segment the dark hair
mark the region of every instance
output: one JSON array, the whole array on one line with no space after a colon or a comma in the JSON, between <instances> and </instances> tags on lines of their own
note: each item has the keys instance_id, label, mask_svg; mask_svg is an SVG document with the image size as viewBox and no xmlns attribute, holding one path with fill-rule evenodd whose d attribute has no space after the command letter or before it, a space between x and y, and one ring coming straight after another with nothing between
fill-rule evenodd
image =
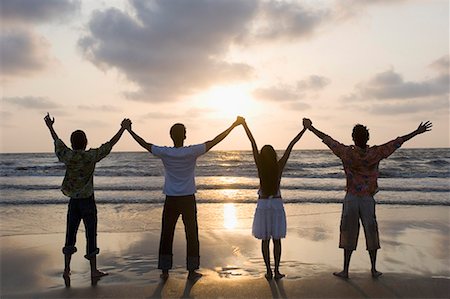
<instances>
[{"instance_id":1,"label":"dark hair","mask_svg":"<svg viewBox=\"0 0 450 299\"><path fill-rule=\"evenodd\" d=\"M360 124L356 124L353 129L352 136L353 139L356 145L361 147L366 146L367 142L369 139L369 132L366 126Z\"/></svg>"},{"instance_id":2,"label":"dark hair","mask_svg":"<svg viewBox=\"0 0 450 299\"><path fill-rule=\"evenodd\" d=\"M85 133L81 130L76 130L71 134L71 138L70 138L73 150L82 150L86 149L87 143L87 138Z\"/></svg>"},{"instance_id":3,"label":"dark hair","mask_svg":"<svg viewBox=\"0 0 450 299\"><path fill-rule=\"evenodd\" d=\"M259 159L259 171L261 191L264 196L273 196L277 193L279 186L279 172L277 159L277 155L275 151L271 145L266 145L261 148Z\"/></svg>"},{"instance_id":4,"label":"dark hair","mask_svg":"<svg viewBox=\"0 0 450 299\"><path fill-rule=\"evenodd\" d=\"M184 140L186 132L185 126L184 125L180 123L176 123L171 127L170 132L171 139L175 142Z\"/></svg>"}]
</instances>

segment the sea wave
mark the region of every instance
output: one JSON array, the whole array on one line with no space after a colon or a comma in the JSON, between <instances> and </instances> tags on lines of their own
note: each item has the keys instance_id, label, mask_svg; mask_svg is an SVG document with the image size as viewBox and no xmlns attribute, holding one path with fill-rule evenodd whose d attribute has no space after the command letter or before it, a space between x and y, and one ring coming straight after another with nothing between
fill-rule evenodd
<instances>
[{"instance_id":1,"label":"sea wave","mask_svg":"<svg viewBox=\"0 0 450 299\"><path fill-rule=\"evenodd\" d=\"M421 199L404 201L405 200L397 200L382 199L377 200L377 204L388 205L406 205L429 206L450 206L450 201L446 200L425 200ZM56 199L39 200L19 199L7 201L0 201L0 206L6 206L35 205L64 205L68 203L68 200ZM159 205L164 203L164 199L160 198L132 199L128 198L118 198L114 199L96 199L96 204L157 204ZM299 198L297 199L283 199L284 202L288 204L311 203L321 204L342 203L342 199L332 198ZM205 199L201 199L197 198L196 202L200 204L215 203L256 203L255 198L229 200Z\"/></svg>"}]
</instances>

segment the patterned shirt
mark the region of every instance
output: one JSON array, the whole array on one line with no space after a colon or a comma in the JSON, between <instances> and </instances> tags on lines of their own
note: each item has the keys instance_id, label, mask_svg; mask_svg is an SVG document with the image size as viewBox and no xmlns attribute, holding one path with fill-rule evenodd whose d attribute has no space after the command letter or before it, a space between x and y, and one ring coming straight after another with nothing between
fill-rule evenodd
<instances>
[{"instance_id":1,"label":"patterned shirt","mask_svg":"<svg viewBox=\"0 0 450 299\"><path fill-rule=\"evenodd\" d=\"M96 163L108 155L112 149L112 145L108 142L96 149L82 150L73 150L67 147L62 140L58 139L55 142L55 152L60 162L64 163L66 166L66 171L61 190L67 196L71 198L87 198L94 194L93 183L93 176Z\"/></svg>"},{"instance_id":2,"label":"patterned shirt","mask_svg":"<svg viewBox=\"0 0 450 299\"><path fill-rule=\"evenodd\" d=\"M346 191L351 194L359 196L364 196L366 195L373 196L378 190L377 180L379 175L378 165L381 160L389 156L403 144L404 140L400 137L385 144L379 146L367 147L363 149L357 146L347 146L340 143L328 136L326 136L323 141L333 152L337 156L342 160L343 165L346 176Z\"/></svg>"}]
</instances>

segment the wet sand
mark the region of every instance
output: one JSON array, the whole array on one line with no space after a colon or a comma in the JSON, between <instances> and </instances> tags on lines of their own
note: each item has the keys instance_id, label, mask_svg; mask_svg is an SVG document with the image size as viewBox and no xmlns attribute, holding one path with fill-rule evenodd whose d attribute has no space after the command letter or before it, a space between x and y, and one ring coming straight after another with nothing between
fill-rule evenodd
<instances>
[{"instance_id":1,"label":"wet sand","mask_svg":"<svg viewBox=\"0 0 450 299\"><path fill-rule=\"evenodd\" d=\"M201 273L205 275L195 283L186 280L184 230L180 219L177 227L174 245L174 268L169 279L164 283L160 280L157 263L160 227L161 205L146 211L140 211L135 207L127 208L111 205L99 205L99 228L98 241L101 251L98 260L99 268L111 274L92 285L88 262L83 258L85 243L83 231L78 234L78 252L73 256L72 265L71 288L66 288L62 279L63 257L61 250L64 239L64 217L65 207L55 205L54 212L31 206L23 208L25 217L16 217L12 214L2 215L1 260L1 298L42 298L161 298L195 297L200 298L298 298L302 297L337 298L393 298L397 297L432 298L448 298L450 293L450 281L449 226L450 206L394 206L378 205L377 212L382 248L379 252L378 267L384 274L379 280L373 280L370 275L370 262L365 250L364 237L361 231L358 250L353 254L350 271L350 279L346 281L330 275L342 267L342 250L337 249L340 211L341 206L337 204L286 204L288 223L288 236L283 242L281 270L288 276L279 282L264 279L264 265L260 251L260 242L252 237L250 229L254 210L254 204L199 204L198 211L200 235ZM46 216L53 220L49 223L45 222ZM55 222L52 217L59 217L60 222Z\"/></svg>"}]
</instances>

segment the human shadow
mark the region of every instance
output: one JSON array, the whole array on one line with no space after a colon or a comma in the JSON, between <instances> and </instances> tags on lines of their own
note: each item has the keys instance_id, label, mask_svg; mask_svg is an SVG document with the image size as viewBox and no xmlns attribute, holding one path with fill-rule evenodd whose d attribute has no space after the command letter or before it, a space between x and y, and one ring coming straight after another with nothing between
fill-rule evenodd
<instances>
[{"instance_id":1,"label":"human shadow","mask_svg":"<svg viewBox=\"0 0 450 299\"><path fill-rule=\"evenodd\" d=\"M167 281L167 279L161 279L152 295L148 298L162 298L162 291Z\"/></svg>"},{"instance_id":2,"label":"human shadow","mask_svg":"<svg viewBox=\"0 0 450 299\"><path fill-rule=\"evenodd\" d=\"M267 280L271 290L272 296L272 298L282 298L286 299L288 298L286 293L284 289L283 281L282 280L278 280L270 279L271 280Z\"/></svg>"},{"instance_id":3,"label":"human shadow","mask_svg":"<svg viewBox=\"0 0 450 299\"><path fill-rule=\"evenodd\" d=\"M198 277L194 279L187 279L186 281L185 288L181 297L182 298L191 298L190 295L191 290L192 288L198 280L200 280L201 277Z\"/></svg>"}]
</instances>

